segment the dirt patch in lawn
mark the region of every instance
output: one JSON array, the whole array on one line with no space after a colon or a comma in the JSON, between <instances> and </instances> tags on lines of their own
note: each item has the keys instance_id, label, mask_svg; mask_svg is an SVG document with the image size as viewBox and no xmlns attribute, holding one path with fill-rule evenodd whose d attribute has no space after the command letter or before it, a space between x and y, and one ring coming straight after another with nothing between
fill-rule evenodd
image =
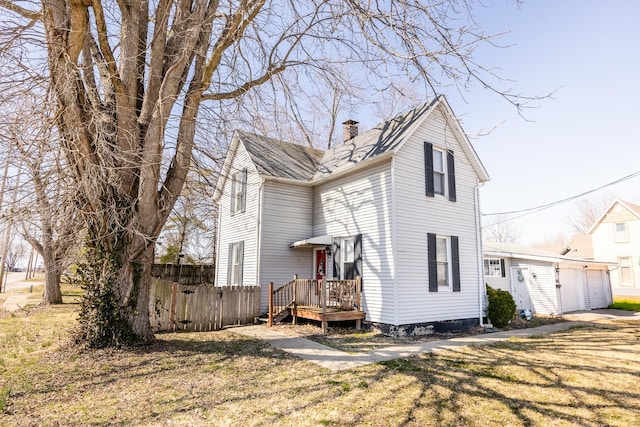
<instances>
[{"instance_id":1,"label":"dirt patch in lawn","mask_svg":"<svg viewBox=\"0 0 640 427\"><path fill-rule=\"evenodd\" d=\"M452 333L434 333L429 335L397 337L387 335L375 330L355 330L352 325L346 326L329 326L327 334L323 336L319 323L302 321L295 325L287 324L280 324L273 327L292 335L304 337L339 350L351 353L368 352L395 345L409 345L417 343L444 340L459 337L471 336L486 333L484 327L476 327L462 332ZM500 330L520 329L531 328L549 324L564 322L564 318L551 316L535 316L530 320L514 318L508 327Z\"/></svg>"}]
</instances>

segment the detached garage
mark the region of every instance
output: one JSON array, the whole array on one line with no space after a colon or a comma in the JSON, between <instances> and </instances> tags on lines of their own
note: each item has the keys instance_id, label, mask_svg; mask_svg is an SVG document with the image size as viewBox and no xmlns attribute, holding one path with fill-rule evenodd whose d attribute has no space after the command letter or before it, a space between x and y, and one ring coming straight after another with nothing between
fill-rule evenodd
<instances>
[{"instance_id":1,"label":"detached garage","mask_svg":"<svg viewBox=\"0 0 640 427\"><path fill-rule=\"evenodd\" d=\"M489 242L483 244L485 281L489 286L509 291L514 298L517 308L522 310L527 309L534 313L554 315L575 311L607 307L612 301L608 267L612 264L604 262L588 261L561 256L552 252L518 245Z\"/></svg>"}]
</instances>

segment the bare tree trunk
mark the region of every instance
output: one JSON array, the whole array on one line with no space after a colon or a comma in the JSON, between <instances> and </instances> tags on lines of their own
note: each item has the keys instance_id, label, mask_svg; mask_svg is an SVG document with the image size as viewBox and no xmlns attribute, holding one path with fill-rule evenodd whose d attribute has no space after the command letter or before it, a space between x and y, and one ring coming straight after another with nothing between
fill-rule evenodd
<instances>
[{"instance_id":1,"label":"bare tree trunk","mask_svg":"<svg viewBox=\"0 0 640 427\"><path fill-rule=\"evenodd\" d=\"M45 285L42 304L47 305L58 304L62 304L62 297L60 285L61 269L57 260L50 254L43 256L45 271Z\"/></svg>"}]
</instances>

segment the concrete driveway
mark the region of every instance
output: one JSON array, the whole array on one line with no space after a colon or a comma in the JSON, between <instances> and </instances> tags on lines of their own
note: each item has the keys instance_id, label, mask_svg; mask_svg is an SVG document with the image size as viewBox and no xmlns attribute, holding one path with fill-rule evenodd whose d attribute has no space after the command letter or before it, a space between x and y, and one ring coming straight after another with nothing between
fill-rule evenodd
<instances>
[{"instance_id":1,"label":"concrete driveway","mask_svg":"<svg viewBox=\"0 0 640 427\"><path fill-rule=\"evenodd\" d=\"M628 320L640 319L640 312L635 312L623 310L611 309L596 309L596 310L567 313L563 314L563 318L573 321L595 322L600 321L623 319L630 319Z\"/></svg>"}]
</instances>

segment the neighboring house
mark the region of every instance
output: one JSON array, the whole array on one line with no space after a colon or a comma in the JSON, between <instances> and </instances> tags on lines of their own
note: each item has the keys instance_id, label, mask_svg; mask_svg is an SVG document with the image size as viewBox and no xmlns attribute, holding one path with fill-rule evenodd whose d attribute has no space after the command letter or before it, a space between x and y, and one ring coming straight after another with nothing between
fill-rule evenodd
<instances>
[{"instance_id":1,"label":"neighboring house","mask_svg":"<svg viewBox=\"0 0 640 427\"><path fill-rule=\"evenodd\" d=\"M483 246L485 280L489 286L509 291L514 298L517 308L522 310L527 309L534 313L554 315L575 311L607 307L612 302L608 268L612 266L611 263L571 258L548 251L512 244L485 242Z\"/></svg>"},{"instance_id":2,"label":"neighboring house","mask_svg":"<svg viewBox=\"0 0 640 427\"><path fill-rule=\"evenodd\" d=\"M345 142L327 151L318 150L240 131L236 132L231 142L214 195L219 204L218 253L216 284L220 286L233 284L262 285L261 311L267 311L268 285L271 281L277 287L291 280L294 274L304 278L320 279L319 271L324 271L329 278L348 279L361 275L363 287L362 305L368 321L385 327L462 320L477 324L482 321L485 297L479 227L478 186L490 178L443 96L433 100L359 135L355 121L345 122Z\"/></svg>"},{"instance_id":3,"label":"neighboring house","mask_svg":"<svg viewBox=\"0 0 640 427\"><path fill-rule=\"evenodd\" d=\"M615 200L611 204L594 224L588 232L592 239L593 255L596 259L601 259L616 263L617 268L611 272L612 291L615 296L640 296L640 206L621 200Z\"/></svg>"}]
</instances>

